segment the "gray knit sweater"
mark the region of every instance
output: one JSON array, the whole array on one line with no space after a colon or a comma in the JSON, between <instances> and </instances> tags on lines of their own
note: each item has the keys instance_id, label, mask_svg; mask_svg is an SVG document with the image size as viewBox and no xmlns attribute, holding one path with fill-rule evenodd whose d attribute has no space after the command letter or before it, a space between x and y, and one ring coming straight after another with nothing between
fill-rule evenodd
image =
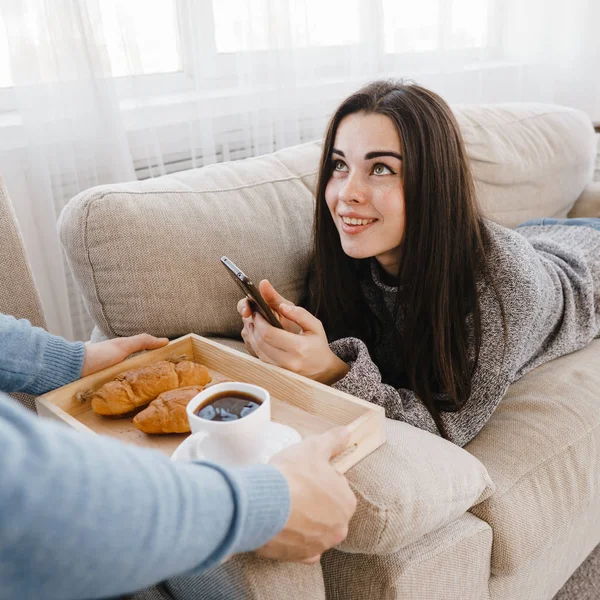
<instances>
[{"instance_id":1,"label":"gray knit sweater","mask_svg":"<svg viewBox=\"0 0 600 600\"><path fill-rule=\"evenodd\" d=\"M483 427L505 394L509 385L537 366L581 348L600 335L600 231L587 227L554 225L525 227L514 231L486 220L492 242L489 249L490 265L495 274L499 292L504 302L507 325L507 347L503 357L503 326L501 312L492 290L486 285L479 285L482 321L482 341L478 365L473 378L471 396L459 412L442 412L442 419L451 441L461 446L469 442ZM357 338L344 338L331 343L331 349L352 368L334 387L384 407L387 417L405 422L433 433L439 433L426 407L412 391L384 384L379 369L372 360L365 344ZM390 325L383 329L389 332L403 324L390 322L397 289L383 283L373 259L370 280L363 284L363 291L374 313ZM393 365L396 351L388 333L379 340L377 351L379 364Z\"/></svg>"}]
</instances>

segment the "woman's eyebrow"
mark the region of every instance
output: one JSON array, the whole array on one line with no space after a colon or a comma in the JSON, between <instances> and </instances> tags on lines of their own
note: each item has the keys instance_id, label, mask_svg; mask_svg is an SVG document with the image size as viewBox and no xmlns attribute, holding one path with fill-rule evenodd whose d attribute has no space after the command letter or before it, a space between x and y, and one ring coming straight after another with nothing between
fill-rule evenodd
<instances>
[{"instance_id":1,"label":"woman's eyebrow","mask_svg":"<svg viewBox=\"0 0 600 600\"><path fill-rule=\"evenodd\" d=\"M402 160L402 155L396 152L392 151L374 151L370 152L364 155L365 160L370 160L377 157L390 156ZM336 154L340 156L345 158L345 154L342 151L332 147L332 154Z\"/></svg>"},{"instance_id":2,"label":"woman's eyebrow","mask_svg":"<svg viewBox=\"0 0 600 600\"><path fill-rule=\"evenodd\" d=\"M365 154L365 160L368 160L379 157L388 156L394 157L402 161L402 155L396 152L392 151L373 151Z\"/></svg>"}]
</instances>

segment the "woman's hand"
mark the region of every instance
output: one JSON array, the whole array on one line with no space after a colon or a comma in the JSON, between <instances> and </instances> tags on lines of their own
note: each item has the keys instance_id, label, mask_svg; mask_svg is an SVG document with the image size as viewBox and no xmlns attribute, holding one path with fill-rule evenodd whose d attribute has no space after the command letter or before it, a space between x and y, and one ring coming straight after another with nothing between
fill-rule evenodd
<instances>
[{"instance_id":1,"label":"woman's hand","mask_svg":"<svg viewBox=\"0 0 600 600\"><path fill-rule=\"evenodd\" d=\"M299 333L303 330L294 322L289 320L279 313L278 309L282 303L293 306L293 303L282 297L273 287L268 280L262 280L259 285L259 289L261 295L285 330L294 333ZM249 325L254 323L254 314L250 302L246 297L238 302L237 309L241 316L244 326L241 333L243 339L248 353L256 357L258 357L253 347L248 341Z\"/></svg>"},{"instance_id":2,"label":"woman's hand","mask_svg":"<svg viewBox=\"0 0 600 600\"><path fill-rule=\"evenodd\" d=\"M238 310L242 316L244 323L242 337L250 353L265 362L276 365L325 384L330 385L343 378L350 368L330 350L326 335L321 322L304 308L296 306L281 296L266 279L259 284L261 295L280 321L284 329L279 329L272 326L258 313L252 313L248 301L244 299L238 303Z\"/></svg>"},{"instance_id":3,"label":"woman's hand","mask_svg":"<svg viewBox=\"0 0 600 600\"><path fill-rule=\"evenodd\" d=\"M166 338L157 338L148 334L141 334L130 337L117 338L96 343L90 343L85 345L85 353L81 377L91 374L103 369L114 365L122 361L130 355L143 350L151 350L159 348L167 344L169 340Z\"/></svg>"}]
</instances>

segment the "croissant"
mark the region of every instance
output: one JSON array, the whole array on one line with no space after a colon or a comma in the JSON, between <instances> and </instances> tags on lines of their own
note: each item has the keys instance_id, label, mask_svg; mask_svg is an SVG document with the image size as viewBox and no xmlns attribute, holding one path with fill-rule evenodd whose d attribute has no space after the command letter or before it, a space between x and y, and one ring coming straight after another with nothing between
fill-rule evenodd
<instances>
[{"instance_id":1,"label":"croissant","mask_svg":"<svg viewBox=\"0 0 600 600\"><path fill-rule=\"evenodd\" d=\"M107 416L122 416L135 410L139 407L147 404L164 392L183 387L194 385L203 386L212 380L206 367L191 361L182 361L176 364L169 361L159 361L149 365L122 373L113 380L105 384L91 395L92 410L97 414Z\"/></svg>"},{"instance_id":2,"label":"croissant","mask_svg":"<svg viewBox=\"0 0 600 600\"><path fill-rule=\"evenodd\" d=\"M189 386L162 393L159 397L152 401L147 408L137 414L133 420L135 427L148 434L173 433L189 433L190 429L186 411L187 404L199 393L203 390L204 386Z\"/></svg>"}]
</instances>

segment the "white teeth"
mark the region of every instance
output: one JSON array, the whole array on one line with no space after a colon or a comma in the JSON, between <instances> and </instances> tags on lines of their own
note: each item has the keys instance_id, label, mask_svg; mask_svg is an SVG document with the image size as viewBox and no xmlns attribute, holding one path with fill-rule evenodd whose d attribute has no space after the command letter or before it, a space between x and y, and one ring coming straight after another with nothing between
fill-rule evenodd
<instances>
[{"instance_id":1,"label":"white teeth","mask_svg":"<svg viewBox=\"0 0 600 600\"><path fill-rule=\"evenodd\" d=\"M355 218L343 217L343 222L347 224L354 225L365 225L373 222L377 219L359 219Z\"/></svg>"}]
</instances>

